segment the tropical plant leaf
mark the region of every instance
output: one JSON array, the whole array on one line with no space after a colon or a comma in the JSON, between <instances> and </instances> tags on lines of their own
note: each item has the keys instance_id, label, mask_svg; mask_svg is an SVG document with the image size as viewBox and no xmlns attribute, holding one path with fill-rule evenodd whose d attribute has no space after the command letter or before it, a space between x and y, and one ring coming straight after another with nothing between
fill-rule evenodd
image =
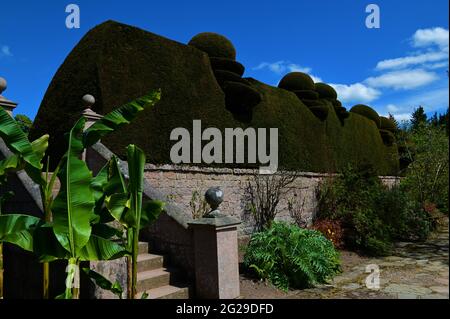
<instances>
[{"instance_id":1,"label":"tropical plant leaf","mask_svg":"<svg viewBox=\"0 0 450 319\"><path fill-rule=\"evenodd\" d=\"M0 108L0 136L4 141L8 148L15 154L21 156L28 166L28 170L32 173L33 177L39 176L42 168L41 160L34 150L26 135L22 130L18 124L1 106Z\"/></svg>"},{"instance_id":2,"label":"tropical plant leaf","mask_svg":"<svg viewBox=\"0 0 450 319\"><path fill-rule=\"evenodd\" d=\"M127 148L127 157L129 176L129 183L128 188L130 196L130 209L126 212L124 219L127 221L131 221L135 219L136 223L135 227L139 230L140 228L140 222L142 211L143 184L144 176L144 168L146 159L145 154L141 149L134 145L129 145Z\"/></svg>"},{"instance_id":3,"label":"tropical plant leaf","mask_svg":"<svg viewBox=\"0 0 450 319\"><path fill-rule=\"evenodd\" d=\"M136 220L132 218L134 216L127 216L127 212L129 211L130 207L130 199L128 193L118 193L107 197L105 201L106 206L111 215L118 221L122 224L127 227L134 227L136 224Z\"/></svg>"},{"instance_id":4,"label":"tropical plant leaf","mask_svg":"<svg viewBox=\"0 0 450 319\"><path fill-rule=\"evenodd\" d=\"M118 129L124 125L129 124L136 116L140 112L146 108L154 105L159 100L161 95L160 91L155 91L126 104L116 109L112 112L106 115L101 119L95 122L91 127L86 130L84 137L84 146L87 147L91 146L100 140L105 135Z\"/></svg>"},{"instance_id":5,"label":"tropical plant leaf","mask_svg":"<svg viewBox=\"0 0 450 319\"><path fill-rule=\"evenodd\" d=\"M128 252L125 248L118 244L112 241L93 235L91 235L88 242L79 253L78 257L82 261L88 261L109 260L116 259L128 254Z\"/></svg>"},{"instance_id":6,"label":"tropical plant leaf","mask_svg":"<svg viewBox=\"0 0 450 319\"><path fill-rule=\"evenodd\" d=\"M109 239L115 236L119 238L121 238L123 234L124 233L120 230L107 224L101 223L96 223L92 225L92 234L101 237L105 239Z\"/></svg>"},{"instance_id":7,"label":"tropical plant leaf","mask_svg":"<svg viewBox=\"0 0 450 319\"><path fill-rule=\"evenodd\" d=\"M56 237L51 224L47 223L37 228L36 229L33 234L33 250L34 254L38 257L39 262L49 262L62 259L69 259L70 256L68 251L63 247Z\"/></svg>"},{"instance_id":8,"label":"tropical plant leaf","mask_svg":"<svg viewBox=\"0 0 450 319\"><path fill-rule=\"evenodd\" d=\"M91 232L91 227L90 223L93 219L94 197L91 191L91 185L92 175L85 162L79 159L84 149L81 140L85 123L85 119L81 118L75 125L70 132L69 137L69 145L68 150L63 159L63 163L59 176L61 183L61 188L52 205L53 221L53 230L58 240L65 249L70 252L71 256L75 258L88 242Z\"/></svg>"},{"instance_id":9,"label":"tropical plant leaf","mask_svg":"<svg viewBox=\"0 0 450 319\"><path fill-rule=\"evenodd\" d=\"M4 215L0 215L0 242L8 242L17 246L18 246L27 251L33 251L33 232L38 225L41 221L41 219L36 217L27 215L19 214L6 214Z\"/></svg>"},{"instance_id":10,"label":"tropical plant leaf","mask_svg":"<svg viewBox=\"0 0 450 319\"><path fill-rule=\"evenodd\" d=\"M157 200L153 200L144 204L142 211L140 226L141 229L151 224L157 220L162 212L163 212L165 205L165 203L161 201Z\"/></svg>"},{"instance_id":11,"label":"tropical plant leaf","mask_svg":"<svg viewBox=\"0 0 450 319\"><path fill-rule=\"evenodd\" d=\"M110 291L121 299L122 299L123 289L119 282L117 282L117 281L113 283L102 275L95 271L91 269L87 268L82 268L83 272L97 285L101 288L105 290Z\"/></svg>"}]
</instances>

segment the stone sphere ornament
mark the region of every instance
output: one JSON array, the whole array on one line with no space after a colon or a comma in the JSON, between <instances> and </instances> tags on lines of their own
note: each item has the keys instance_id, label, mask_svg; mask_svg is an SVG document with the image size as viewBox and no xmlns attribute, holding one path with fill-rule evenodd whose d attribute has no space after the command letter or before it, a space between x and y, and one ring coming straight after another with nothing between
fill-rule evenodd
<instances>
[{"instance_id":1,"label":"stone sphere ornament","mask_svg":"<svg viewBox=\"0 0 450 319\"><path fill-rule=\"evenodd\" d=\"M224 192L218 187L212 187L207 190L205 194L205 199L208 204L211 208L211 211L204 216L207 217L216 217L220 216L220 210L218 210L219 205L223 202L224 194Z\"/></svg>"},{"instance_id":2,"label":"stone sphere ornament","mask_svg":"<svg viewBox=\"0 0 450 319\"><path fill-rule=\"evenodd\" d=\"M0 78L0 94L4 92L5 91L7 87L7 83L5 79L1 77Z\"/></svg>"}]
</instances>

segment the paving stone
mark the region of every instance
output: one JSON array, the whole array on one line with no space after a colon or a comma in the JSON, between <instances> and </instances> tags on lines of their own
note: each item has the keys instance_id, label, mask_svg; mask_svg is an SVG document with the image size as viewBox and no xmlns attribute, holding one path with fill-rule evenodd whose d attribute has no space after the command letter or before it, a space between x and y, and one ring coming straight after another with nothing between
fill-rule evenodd
<instances>
[{"instance_id":1,"label":"paving stone","mask_svg":"<svg viewBox=\"0 0 450 319\"><path fill-rule=\"evenodd\" d=\"M448 285L446 286L432 286L428 288L435 292L445 294L447 294L448 296L449 292L449 287Z\"/></svg>"},{"instance_id":2,"label":"paving stone","mask_svg":"<svg viewBox=\"0 0 450 319\"><path fill-rule=\"evenodd\" d=\"M433 291L432 290L428 288L419 286L418 285L398 284L391 284L382 290L389 293L400 294L411 294L424 295L429 294Z\"/></svg>"}]
</instances>

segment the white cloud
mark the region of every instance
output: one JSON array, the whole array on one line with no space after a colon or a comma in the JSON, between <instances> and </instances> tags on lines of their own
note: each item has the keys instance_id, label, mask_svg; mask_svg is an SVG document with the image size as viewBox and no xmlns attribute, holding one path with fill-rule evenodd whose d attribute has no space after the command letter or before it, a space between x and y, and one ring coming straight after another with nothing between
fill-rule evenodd
<instances>
[{"instance_id":1,"label":"white cloud","mask_svg":"<svg viewBox=\"0 0 450 319\"><path fill-rule=\"evenodd\" d=\"M411 70L407 70L397 71L386 73L380 76L367 78L364 82L371 87L378 88L391 88L397 90L405 90L414 89L431 83L435 81L439 78L434 72L430 72L420 69L413 69Z\"/></svg>"},{"instance_id":2,"label":"white cloud","mask_svg":"<svg viewBox=\"0 0 450 319\"><path fill-rule=\"evenodd\" d=\"M257 66L252 69L255 70L260 70L267 69L274 73L281 75L282 74L290 72L300 72L307 73L311 72L311 68L305 67L303 67L297 64L281 60L282 61L273 62L271 63L267 62L263 62L261 63Z\"/></svg>"},{"instance_id":3,"label":"white cloud","mask_svg":"<svg viewBox=\"0 0 450 319\"><path fill-rule=\"evenodd\" d=\"M2 45L0 48L0 57L12 57L13 55L11 51L9 46L5 45Z\"/></svg>"},{"instance_id":4,"label":"white cloud","mask_svg":"<svg viewBox=\"0 0 450 319\"><path fill-rule=\"evenodd\" d=\"M353 102L356 103L367 103L372 101L378 98L381 94L381 92L373 88L371 88L361 83L350 84L352 85L338 84L330 84L336 91L340 100L345 103Z\"/></svg>"},{"instance_id":5,"label":"white cloud","mask_svg":"<svg viewBox=\"0 0 450 319\"><path fill-rule=\"evenodd\" d=\"M386 109L389 111L387 112L393 113L397 112L401 109L399 107L393 104L390 104L386 106Z\"/></svg>"},{"instance_id":6,"label":"white cloud","mask_svg":"<svg viewBox=\"0 0 450 319\"><path fill-rule=\"evenodd\" d=\"M422 29L417 30L413 36L412 40L413 42L413 46L418 47L426 47L436 45L442 48L447 48L448 52L449 40L449 30L439 27L434 28Z\"/></svg>"},{"instance_id":7,"label":"white cloud","mask_svg":"<svg viewBox=\"0 0 450 319\"><path fill-rule=\"evenodd\" d=\"M407 121L411 119L411 113L402 113L398 114L392 114L397 121Z\"/></svg>"},{"instance_id":8,"label":"white cloud","mask_svg":"<svg viewBox=\"0 0 450 319\"><path fill-rule=\"evenodd\" d=\"M427 53L421 54L414 56L410 56L392 59L389 59L378 62L376 68L377 70L394 69L398 69L407 67L413 65L422 64L432 62L436 62L448 59L448 54L444 52L429 52Z\"/></svg>"}]
</instances>

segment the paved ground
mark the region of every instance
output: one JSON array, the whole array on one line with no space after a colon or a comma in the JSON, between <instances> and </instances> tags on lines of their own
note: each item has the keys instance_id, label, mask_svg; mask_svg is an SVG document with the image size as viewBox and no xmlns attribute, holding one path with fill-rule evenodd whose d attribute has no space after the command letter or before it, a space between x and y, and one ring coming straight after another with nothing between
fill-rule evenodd
<instances>
[{"instance_id":1,"label":"paved ground","mask_svg":"<svg viewBox=\"0 0 450 319\"><path fill-rule=\"evenodd\" d=\"M381 299L449 299L449 244L448 219L446 219L440 229L435 233L424 243L409 243L403 242L397 243L392 256L380 258L368 258L359 256L354 253L343 251L341 255L343 272L339 275L329 285L322 285L315 288L302 290L293 290L285 293L269 285L246 278L241 275L241 294L243 298L279 298L348 299ZM365 272L368 265L377 265L379 269L379 289L369 289L366 285L366 279L369 274Z\"/></svg>"}]
</instances>

